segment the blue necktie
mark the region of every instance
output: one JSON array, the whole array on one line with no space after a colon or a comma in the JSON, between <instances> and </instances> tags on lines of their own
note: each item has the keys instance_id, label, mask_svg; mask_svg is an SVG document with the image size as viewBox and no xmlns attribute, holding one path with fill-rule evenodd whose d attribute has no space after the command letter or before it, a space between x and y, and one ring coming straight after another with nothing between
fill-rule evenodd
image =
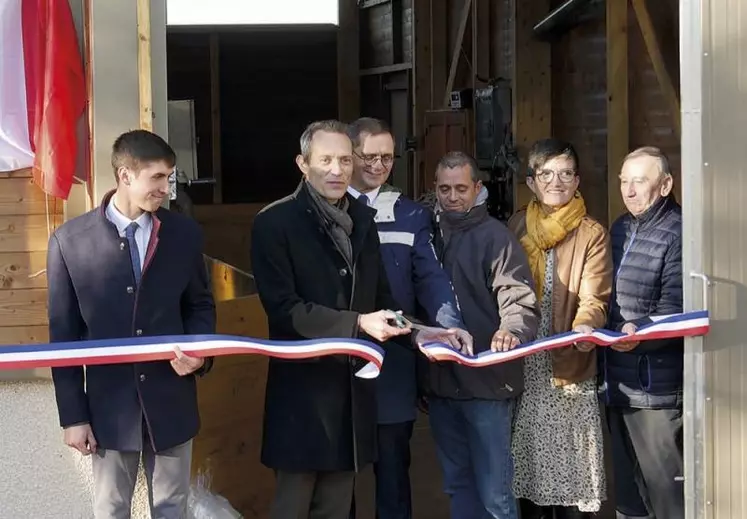
<instances>
[{"instance_id":1,"label":"blue necktie","mask_svg":"<svg viewBox=\"0 0 747 519\"><path fill-rule=\"evenodd\" d=\"M135 233L139 226L136 222L132 222L125 228L125 235L128 241L131 261L136 283L139 285L141 278L141 268L139 251L135 237Z\"/></svg>"},{"instance_id":2,"label":"blue necktie","mask_svg":"<svg viewBox=\"0 0 747 519\"><path fill-rule=\"evenodd\" d=\"M365 204L365 205L370 206L370 201L369 197L365 194L360 194L360 197L359 195L358 200Z\"/></svg>"}]
</instances>

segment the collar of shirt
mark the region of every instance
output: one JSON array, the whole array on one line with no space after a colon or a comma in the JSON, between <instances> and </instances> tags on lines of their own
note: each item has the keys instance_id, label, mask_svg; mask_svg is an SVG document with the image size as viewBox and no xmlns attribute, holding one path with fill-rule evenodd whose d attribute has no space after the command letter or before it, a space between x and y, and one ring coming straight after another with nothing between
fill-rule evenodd
<instances>
[{"instance_id":1,"label":"collar of shirt","mask_svg":"<svg viewBox=\"0 0 747 519\"><path fill-rule=\"evenodd\" d=\"M132 220L127 217L120 212L115 205L115 194L110 200L106 209L106 216L116 227L120 236L124 237L127 226L134 221L138 224L138 231L143 231L144 236L149 237L152 229L152 219L150 214L145 212L136 219Z\"/></svg>"},{"instance_id":2,"label":"collar of shirt","mask_svg":"<svg viewBox=\"0 0 747 519\"><path fill-rule=\"evenodd\" d=\"M380 191L381 187L380 186L365 194L369 199L369 206L373 207ZM348 188L348 193L352 195L356 200L362 193L357 190L350 185Z\"/></svg>"}]
</instances>

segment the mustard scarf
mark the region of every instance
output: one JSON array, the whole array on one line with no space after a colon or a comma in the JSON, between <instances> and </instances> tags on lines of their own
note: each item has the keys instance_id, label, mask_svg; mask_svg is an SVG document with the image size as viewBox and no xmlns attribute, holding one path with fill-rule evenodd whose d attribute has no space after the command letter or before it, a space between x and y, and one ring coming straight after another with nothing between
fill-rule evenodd
<instances>
[{"instance_id":1,"label":"mustard scarf","mask_svg":"<svg viewBox=\"0 0 747 519\"><path fill-rule=\"evenodd\" d=\"M528 257L529 263L536 286L536 293L541 297L543 290L544 277L546 265L545 252L553 248L566 237L568 233L576 229L587 212L583 197L577 192L569 203L551 213L546 212L535 198L530 202L526 211L526 233L520 241Z\"/></svg>"}]
</instances>

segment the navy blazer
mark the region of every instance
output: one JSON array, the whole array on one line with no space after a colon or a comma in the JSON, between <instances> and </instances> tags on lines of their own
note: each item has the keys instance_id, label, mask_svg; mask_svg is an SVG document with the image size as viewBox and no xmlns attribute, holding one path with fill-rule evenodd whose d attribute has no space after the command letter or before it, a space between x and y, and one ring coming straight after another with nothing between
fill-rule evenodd
<instances>
[{"instance_id":1,"label":"navy blazer","mask_svg":"<svg viewBox=\"0 0 747 519\"><path fill-rule=\"evenodd\" d=\"M50 238L47 258L49 331L51 342L148 336L215 333L215 309L202 253L202 238L199 225L183 216L160 208L153 216L153 228L144 263L140 285L136 287L127 240L120 237L114 224L106 218L105 209L113 193L106 195L100 207L67 222L57 229ZM52 372L61 427L90 422L100 448L122 451L142 451L144 437L148 437L155 451L163 451L192 439L198 433L199 425L195 375L179 376L167 361L87 366L85 372L83 367L53 368ZM213 361L207 359L200 373L208 372Z\"/></svg>"}]
</instances>

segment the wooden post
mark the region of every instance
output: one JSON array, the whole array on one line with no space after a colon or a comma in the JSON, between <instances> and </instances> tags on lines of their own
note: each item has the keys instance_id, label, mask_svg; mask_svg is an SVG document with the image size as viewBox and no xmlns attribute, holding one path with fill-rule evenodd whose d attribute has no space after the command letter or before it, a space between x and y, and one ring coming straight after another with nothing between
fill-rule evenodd
<instances>
[{"instance_id":1,"label":"wooden post","mask_svg":"<svg viewBox=\"0 0 747 519\"><path fill-rule=\"evenodd\" d=\"M515 0L515 33L513 54L514 58L512 97L514 106L513 115L513 132L521 163L525 169L528 149L537 139L550 137L552 133L551 117L552 113L551 52L550 44L536 40L533 31L533 27L537 20L542 19L550 10L550 0ZM514 183L514 196L515 210L528 203L532 195L526 186L523 169Z\"/></svg>"},{"instance_id":2,"label":"wooden post","mask_svg":"<svg viewBox=\"0 0 747 519\"><path fill-rule=\"evenodd\" d=\"M473 80L473 88L477 88L479 80L477 80L476 75L487 79L490 75L490 57L491 59L490 36L491 4L489 0L473 0L472 19L472 64L474 69Z\"/></svg>"},{"instance_id":3,"label":"wooden post","mask_svg":"<svg viewBox=\"0 0 747 519\"><path fill-rule=\"evenodd\" d=\"M607 138L608 220L610 224L625 211L619 189L619 173L622 161L629 150L629 102L628 79L628 0L608 0L606 7L607 77Z\"/></svg>"},{"instance_id":4,"label":"wooden post","mask_svg":"<svg viewBox=\"0 0 747 519\"><path fill-rule=\"evenodd\" d=\"M433 70L432 66L431 0L413 0L413 45L412 54L413 58L412 88L413 96L412 131L418 142L413 164L413 180L412 193L415 198L419 197L427 187L424 186L425 164L424 141L424 131L425 113L432 105L432 91L433 85L431 75ZM437 2L442 0L432 0Z\"/></svg>"},{"instance_id":5,"label":"wooden post","mask_svg":"<svg viewBox=\"0 0 747 519\"><path fill-rule=\"evenodd\" d=\"M448 2L441 0L430 0L430 23L429 27L430 49L430 100L428 108L432 109L436 109L436 100L443 98L447 80L448 47L448 12L447 14Z\"/></svg>"},{"instance_id":6,"label":"wooden post","mask_svg":"<svg viewBox=\"0 0 747 519\"><path fill-rule=\"evenodd\" d=\"M638 21L647 50L660 86L667 101L673 122L673 128L678 140L681 138L681 120L680 105L678 91L672 80L667 68L657 36L653 21L645 0L632 0L632 4Z\"/></svg>"},{"instance_id":7,"label":"wooden post","mask_svg":"<svg viewBox=\"0 0 747 519\"><path fill-rule=\"evenodd\" d=\"M209 42L210 76L211 120L212 169L212 175L215 180L213 188L213 204L222 204L222 163L220 101L220 56L219 37L218 33L211 32Z\"/></svg>"},{"instance_id":8,"label":"wooden post","mask_svg":"<svg viewBox=\"0 0 747 519\"><path fill-rule=\"evenodd\" d=\"M466 29L470 16L473 0L465 0L464 6L461 15L454 47L452 51L451 59L446 87L443 98L443 107L445 108L449 105L450 95L452 89L455 81L460 57L462 52L462 48Z\"/></svg>"},{"instance_id":9,"label":"wooden post","mask_svg":"<svg viewBox=\"0 0 747 519\"><path fill-rule=\"evenodd\" d=\"M338 0L338 13L337 62L338 84L338 118L343 121L349 122L360 116L360 83L359 70L360 66L359 53L359 10L356 0Z\"/></svg>"},{"instance_id":10,"label":"wooden post","mask_svg":"<svg viewBox=\"0 0 747 519\"><path fill-rule=\"evenodd\" d=\"M137 16L138 48L138 73L139 95L140 113L139 117L141 129L152 131L153 127L152 102L151 51L150 47L151 39L151 33L150 0L137 0L136 6Z\"/></svg>"}]
</instances>

